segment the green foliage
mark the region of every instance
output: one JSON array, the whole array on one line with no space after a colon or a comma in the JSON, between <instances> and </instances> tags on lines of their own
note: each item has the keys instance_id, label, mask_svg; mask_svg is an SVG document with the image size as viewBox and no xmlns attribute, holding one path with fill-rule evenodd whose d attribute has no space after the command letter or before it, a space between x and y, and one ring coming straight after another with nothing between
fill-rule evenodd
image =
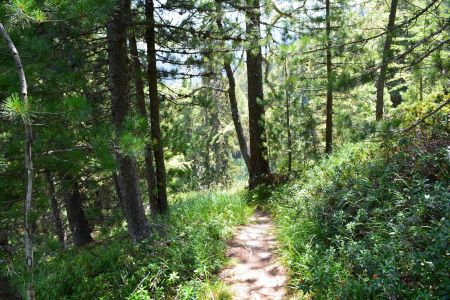
<instances>
[{"instance_id":1,"label":"green foliage","mask_svg":"<svg viewBox=\"0 0 450 300\"><path fill-rule=\"evenodd\" d=\"M175 191L196 189L213 186L218 184L229 183L234 170L243 159L232 159L232 155L238 151L237 139L233 136L234 130L231 119L231 114L224 94L214 98L213 92L209 89L201 89L192 99L199 106L177 105L167 105L166 109L167 113L162 129L166 134L166 144L168 148L166 155L168 162L168 169L169 187ZM221 82L211 80L211 84L222 84Z\"/></svg>"},{"instance_id":2,"label":"green foliage","mask_svg":"<svg viewBox=\"0 0 450 300\"><path fill-rule=\"evenodd\" d=\"M32 0L9 0L5 5L7 13L13 25L17 25L24 26L29 25L30 22L42 22L46 20L46 16L44 12L39 8L36 1Z\"/></svg>"},{"instance_id":3,"label":"green foliage","mask_svg":"<svg viewBox=\"0 0 450 300\"><path fill-rule=\"evenodd\" d=\"M31 111L30 110L30 102L26 103L22 100L18 94L12 94L12 95L8 97L3 105L4 116L5 115L12 119L16 118L20 118L26 124L30 122Z\"/></svg>"},{"instance_id":4,"label":"green foliage","mask_svg":"<svg viewBox=\"0 0 450 300\"><path fill-rule=\"evenodd\" d=\"M450 266L448 260L449 205L450 194L448 188L450 163L446 149L435 140L434 147L429 147L430 143L423 143L411 138L409 141L380 146L366 143L349 144L305 173L300 180L275 191L271 198L271 206L277 221L284 260L290 266L292 287L319 299L356 299L379 298L429 299L448 295L450 284L446 274Z\"/></svg>"},{"instance_id":5,"label":"green foliage","mask_svg":"<svg viewBox=\"0 0 450 300\"><path fill-rule=\"evenodd\" d=\"M72 124L76 125L84 121L87 121L91 115L92 109L89 103L86 98L81 96L75 95L74 96L70 96L63 99L62 103L63 109L66 119L70 121Z\"/></svg>"},{"instance_id":6,"label":"green foliage","mask_svg":"<svg viewBox=\"0 0 450 300\"><path fill-rule=\"evenodd\" d=\"M138 116L131 117L127 117L123 125L121 133L119 137L119 148L122 153L128 155L136 157L143 156L143 153L148 136L150 132L148 125L147 120Z\"/></svg>"},{"instance_id":7,"label":"green foliage","mask_svg":"<svg viewBox=\"0 0 450 300\"><path fill-rule=\"evenodd\" d=\"M0 155L0 174L3 173L7 164L7 162L3 155Z\"/></svg>"},{"instance_id":8,"label":"green foliage","mask_svg":"<svg viewBox=\"0 0 450 300\"><path fill-rule=\"evenodd\" d=\"M112 152L110 151L111 145L111 140L104 138L113 136L113 128L105 124L95 127L95 132L91 136L91 144L93 148L93 154L94 154L89 163L91 167L98 168L106 170L115 170L116 163L113 156Z\"/></svg>"},{"instance_id":9,"label":"green foliage","mask_svg":"<svg viewBox=\"0 0 450 300\"><path fill-rule=\"evenodd\" d=\"M57 252L41 249L36 255L35 287L38 299L159 299L174 297L178 299L201 299L205 293L214 293L225 295L223 287L215 281L215 274L221 267L225 259L225 241L230 238L236 225L245 223L251 212L238 192L210 192L178 194L172 203L170 214L155 225L151 240L135 246L127 239L124 226L120 223L99 234L97 243L82 249L73 249ZM21 268L21 256L14 266ZM23 283L17 280L16 284L20 286ZM16 269L10 272L24 271Z\"/></svg>"},{"instance_id":10,"label":"green foliage","mask_svg":"<svg viewBox=\"0 0 450 300\"><path fill-rule=\"evenodd\" d=\"M448 100L450 59L447 27L448 7L441 1L409 23L429 2L416 0L400 3L396 24L405 24L396 32L391 51L397 58L389 64L384 122L374 122L375 80L378 74L389 7L388 1L331 1L332 32L333 142L334 150L346 145L330 158L320 161L325 133L326 43L324 1L261 1L262 38L256 41L256 34L245 35L244 11L233 1L199 0L195 1L167 1L155 8L161 122L169 193L219 186L234 181L247 181L247 174L234 131L227 95L228 82L223 71L224 60L230 63L235 74L237 100L244 132L248 141L247 80L243 51L263 46L264 90L265 120L269 162L274 173L286 173L289 149L293 157L291 177L296 176L296 182L273 193L273 187L260 187L246 199L250 204L272 202L278 221L285 259L292 269L292 285L317 298L432 298L449 290L446 279L448 238L448 123L449 105L425 120L407 134L398 134ZM130 91L131 112L118 133L111 122L107 35L105 27L118 0L7 0L0 3L0 21L5 25L20 54L33 101L27 107L13 91L17 91L17 72L5 44L0 41L0 101L2 108L0 123L0 273L10 275L20 289L23 285L23 258L18 258L11 266L9 248L18 257L23 246L23 128L18 122L33 120L33 164L35 172L33 192L33 237L36 250L36 286L38 298L47 299L141 299L171 297L187 299L227 298L224 287L215 281L214 272L222 264L224 241L236 224L244 221L247 210L237 195L212 193L177 195L173 209L161 228L156 226L152 241L135 247L126 240L122 213L117 204L112 175L116 170L114 149L135 157L142 196L146 198L143 151L149 136L148 120L136 116L134 89ZM61 177L68 174L79 180L84 209L96 244L83 249L62 251L58 242L53 236L48 184L43 175L47 170L54 174L57 200L63 204ZM132 24L145 22L143 1L135 1L132 6L131 27L137 37L144 78L148 63L143 44L146 26ZM390 92L396 92L404 101L396 108L390 105ZM287 117L288 107L292 144L288 150ZM67 232L67 217L61 204L62 219ZM222 16L223 31L216 24L217 14ZM209 75L191 80L190 72ZM424 39L437 30L442 32L421 43ZM348 145L363 140L365 144ZM276 6L287 15L281 16Z\"/></svg>"}]
</instances>

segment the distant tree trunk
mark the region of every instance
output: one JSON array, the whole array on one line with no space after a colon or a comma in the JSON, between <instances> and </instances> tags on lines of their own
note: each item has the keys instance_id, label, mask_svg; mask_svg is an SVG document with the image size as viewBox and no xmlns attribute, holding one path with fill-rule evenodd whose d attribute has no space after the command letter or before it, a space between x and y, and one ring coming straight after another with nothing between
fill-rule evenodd
<instances>
[{"instance_id":1,"label":"distant tree trunk","mask_svg":"<svg viewBox=\"0 0 450 300\"><path fill-rule=\"evenodd\" d=\"M256 38L252 42L256 47L251 48L246 50L247 58L246 64L247 68L248 94L249 126L250 136L250 156L249 183L250 190L259 184L264 183L270 173L266 141L265 126L265 110L263 100L262 54L259 44L260 36L260 21L259 0L252 0L252 8L246 10L246 30L248 39Z\"/></svg>"},{"instance_id":2,"label":"distant tree trunk","mask_svg":"<svg viewBox=\"0 0 450 300\"><path fill-rule=\"evenodd\" d=\"M286 117L286 122L287 138L288 160L288 173L290 174L292 171L292 140L291 136L290 115L290 86L288 83L287 61L285 58L284 65L284 72L286 84L285 91L285 95Z\"/></svg>"},{"instance_id":3,"label":"distant tree trunk","mask_svg":"<svg viewBox=\"0 0 450 300\"><path fill-rule=\"evenodd\" d=\"M236 94L236 85L233 71L232 70L231 65L226 58L224 61L224 67L229 84L228 93L230 107L232 118L234 125L241 153L247 167L247 170L249 170L249 160L250 155L248 149L247 143L242 126L239 113ZM223 26L222 21L219 16L217 20L216 20L219 30L223 31ZM220 5L220 2L216 0L216 4ZM218 8L220 11L220 6Z\"/></svg>"},{"instance_id":4,"label":"distant tree trunk","mask_svg":"<svg viewBox=\"0 0 450 300\"><path fill-rule=\"evenodd\" d=\"M91 231L82 206L82 197L79 188L77 180L66 174L63 178L63 198L65 203L69 225L73 238L74 243L76 247L80 247L92 242Z\"/></svg>"},{"instance_id":5,"label":"distant tree trunk","mask_svg":"<svg viewBox=\"0 0 450 300\"><path fill-rule=\"evenodd\" d=\"M213 133L215 133L213 152L214 151L215 168L216 178L220 179L224 178L227 169L228 157L228 153L226 150L228 143L221 138L217 138L220 133L220 127L219 116L222 115L222 107L220 101L214 101L215 107L212 108L213 112L211 120L212 121Z\"/></svg>"},{"instance_id":6,"label":"distant tree trunk","mask_svg":"<svg viewBox=\"0 0 450 300\"><path fill-rule=\"evenodd\" d=\"M108 57L110 81L112 119L117 135L122 133L122 126L130 107L129 88L129 78L127 48L127 25L130 14L130 0L118 0L118 5L116 10L107 25L108 49ZM118 182L125 215L128 225L128 232L133 241L137 242L148 237L150 232L149 224L146 218L144 209L141 197L135 161L132 157L125 155L119 151L115 151L118 168Z\"/></svg>"},{"instance_id":7,"label":"distant tree trunk","mask_svg":"<svg viewBox=\"0 0 450 300\"><path fill-rule=\"evenodd\" d=\"M423 77L421 69L420 71L419 86L419 99L422 103L423 99Z\"/></svg>"},{"instance_id":8,"label":"distant tree trunk","mask_svg":"<svg viewBox=\"0 0 450 300\"><path fill-rule=\"evenodd\" d=\"M25 140L24 155L25 167L27 175L27 180L26 193L24 207L24 236L27 276L27 286L26 291L28 300L32 300L35 299L33 272L33 255L32 232L30 221L30 217L32 204L33 173L32 152L32 139L33 141L32 132L31 121L24 117L25 135ZM20 86L20 97L26 107L28 107L28 94L26 78L21 60L18 52L13 42L2 24L0 22L0 32L15 62L16 70L18 74Z\"/></svg>"},{"instance_id":9,"label":"distant tree trunk","mask_svg":"<svg viewBox=\"0 0 450 300\"><path fill-rule=\"evenodd\" d=\"M326 0L326 34L327 38L326 57L327 86L326 116L326 143L325 151L328 155L332 152L333 142L333 83L332 64L331 43L331 13L330 0Z\"/></svg>"},{"instance_id":10,"label":"distant tree trunk","mask_svg":"<svg viewBox=\"0 0 450 300\"><path fill-rule=\"evenodd\" d=\"M387 27L386 31L386 37L383 50L382 59L382 63L379 74L376 86L377 90L376 101L376 120L379 121L383 119L384 99L384 89L388 65L391 57L391 46L394 35L394 31L396 14L398 4L398 0L392 0L391 3L389 18Z\"/></svg>"},{"instance_id":11,"label":"distant tree trunk","mask_svg":"<svg viewBox=\"0 0 450 300\"><path fill-rule=\"evenodd\" d=\"M137 44L134 32L130 31L129 41L130 47L130 53L133 61L132 65L133 75L135 85L136 99L138 111L141 116L147 120L148 120L147 112L145 104L144 83L142 79L141 65L138 53ZM145 155L145 169L147 185L147 191L149 199L150 207L152 213L155 214L159 212L158 203L158 195L157 193L155 173L153 159L151 140L146 143L144 157Z\"/></svg>"},{"instance_id":12,"label":"distant tree trunk","mask_svg":"<svg viewBox=\"0 0 450 300\"><path fill-rule=\"evenodd\" d=\"M203 107L203 111L202 115L203 117L203 121L201 126L209 129L204 133L204 148L205 150L204 155L201 155L203 160L204 173L203 175L204 181L208 187L215 179L215 173L213 169L213 164L211 161L211 152L214 153L213 144L212 144L215 133L215 129L211 121L212 120L211 111L211 107Z\"/></svg>"},{"instance_id":13,"label":"distant tree trunk","mask_svg":"<svg viewBox=\"0 0 450 300\"><path fill-rule=\"evenodd\" d=\"M52 209L52 216L54 225L54 229L55 233L57 236L62 248L64 248L65 247L64 242L64 233L63 224L61 218L60 208L57 201L54 183L54 179L50 171L46 169L45 174L48 186L48 190Z\"/></svg>"},{"instance_id":14,"label":"distant tree trunk","mask_svg":"<svg viewBox=\"0 0 450 300\"><path fill-rule=\"evenodd\" d=\"M167 211L168 207L166 185L166 172L165 168L163 144L160 126L160 101L158 93L158 76L156 60L155 31L154 6L153 0L146 0L145 9L146 19L148 23L145 36L147 46L148 68L147 72L150 101L151 136L154 153L156 169L156 176L158 199L158 204L159 212L163 213Z\"/></svg>"}]
</instances>

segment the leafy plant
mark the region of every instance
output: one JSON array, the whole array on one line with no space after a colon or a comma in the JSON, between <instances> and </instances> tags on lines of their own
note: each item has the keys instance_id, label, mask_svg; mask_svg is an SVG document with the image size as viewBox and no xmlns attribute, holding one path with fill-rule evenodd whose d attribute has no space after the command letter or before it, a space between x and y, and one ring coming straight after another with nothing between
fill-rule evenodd
<instances>
[{"instance_id":1,"label":"leafy plant","mask_svg":"<svg viewBox=\"0 0 450 300\"><path fill-rule=\"evenodd\" d=\"M424 144L409 143L393 143L391 148L381 148L376 144L348 144L319 165L305 172L300 180L279 189L272 195L270 206L276 217L284 260L291 270L291 286L296 289L320 299L403 298L433 298L445 296L450 288L446 273L449 267L447 253L450 224L447 219L450 212L448 202L450 195L448 188L449 173L448 168L450 162L445 156L443 147L430 148ZM420 159L411 153L420 151ZM432 179L426 170L434 170Z\"/></svg>"}]
</instances>

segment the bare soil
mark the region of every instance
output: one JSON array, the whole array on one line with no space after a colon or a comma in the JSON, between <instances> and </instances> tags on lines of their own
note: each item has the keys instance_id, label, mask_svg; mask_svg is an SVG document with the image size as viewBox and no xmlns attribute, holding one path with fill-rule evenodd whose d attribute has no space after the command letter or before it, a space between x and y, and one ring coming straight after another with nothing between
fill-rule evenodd
<instances>
[{"instance_id":1,"label":"bare soil","mask_svg":"<svg viewBox=\"0 0 450 300\"><path fill-rule=\"evenodd\" d=\"M250 224L240 227L234 238L229 244L227 252L227 256L231 260L232 264L220 272L220 278L229 286L235 300L242 300L246 299L257 300L277 300L286 299L287 295L286 285L287 281L286 271L284 267L280 264L278 256L276 255L277 245L274 235L274 226L269 215L260 211L256 211Z\"/></svg>"}]
</instances>

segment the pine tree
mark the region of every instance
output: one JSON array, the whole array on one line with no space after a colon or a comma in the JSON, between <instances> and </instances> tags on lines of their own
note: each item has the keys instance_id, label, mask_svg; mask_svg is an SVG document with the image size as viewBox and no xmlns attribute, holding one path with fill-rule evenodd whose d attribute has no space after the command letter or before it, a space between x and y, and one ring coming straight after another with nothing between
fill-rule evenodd
<instances>
[{"instance_id":1,"label":"pine tree","mask_svg":"<svg viewBox=\"0 0 450 300\"><path fill-rule=\"evenodd\" d=\"M141 117L148 121L147 109L145 103L144 84L141 74L141 63L139 57L137 46L136 38L133 30L130 30L129 37L130 52L132 59L132 67L133 79L135 84L136 106ZM145 169L147 185L147 190L150 204L150 208L153 214L160 212L158 201L158 197L155 174L153 150L151 140L145 144Z\"/></svg>"},{"instance_id":2,"label":"pine tree","mask_svg":"<svg viewBox=\"0 0 450 300\"><path fill-rule=\"evenodd\" d=\"M156 181L158 197L158 208L159 212L164 213L168 210L167 190L165 161L160 121L160 100L158 92L158 72L156 62L155 28L154 9L153 0L146 0L145 7L146 22L147 22L145 37L147 45L147 58L148 64L147 75L150 99L150 111L151 137L154 153L156 172Z\"/></svg>"},{"instance_id":3,"label":"pine tree","mask_svg":"<svg viewBox=\"0 0 450 300\"><path fill-rule=\"evenodd\" d=\"M398 0L391 0L390 10L388 24L386 28L386 38L384 44L381 65L376 85L377 89L376 104L376 120L378 121L383 118L384 94L385 83L387 70L389 61L391 56L391 46L393 38L395 33L394 31Z\"/></svg>"},{"instance_id":4,"label":"pine tree","mask_svg":"<svg viewBox=\"0 0 450 300\"><path fill-rule=\"evenodd\" d=\"M259 0L254 0L249 2L249 7L246 11L246 25L247 39L251 41L252 46L246 50L247 59L246 63L247 67L248 101L249 117L250 145L249 187L254 188L259 184L264 183L270 173L268 158L268 152L266 143L265 122L265 114L263 90L262 61L261 45L259 45L260 37L260 7Z\"/></svg>"},{"instance_id":5,"label":"pine tree","mask_svg":"<svg viewBox=\"0 0 450 300\"><path fill-rule=\"evenodd\" d=\"M130 108L129 89L129 83L127 47L127 25L130 19L130 1L126 0L118 0L117 7L107 25L108 41L108 50L110 81L111 97L112 106L111 104L112 119L117 135L123 134L123 124ZM117 149L115 154L118 167L118 174L117 174L125 216L128 224L128 231L131 237L135 241L139 241L148 238L150 229L145 214L140 192L136 168L136 163L133 157L122 153Z\"/></svg>"},{"instance_id":6,"label":"pine tree","mask_svg":"<svg viewBox=\"0 0 450 300\"><path fill-rule=\"evenodd\" d=\"M25 167L27 175L27 181L25 202L25 215L24 234L25 246L26 266L28 278L27 279L27 298L31 300L35 299L35 295L33 279L33 252L32 233L30 217L33 197L33 172L32 149L32 140L33 142L31 122L29 114L28 90L26 77L20 56L14 44L2 23L0 23L0 33L8 47L15 63L20 85L20 91L19 95L21 103L19 104L14 98L10 98L9 106L13 112L15 107L13 106L22 107L19 112L24 124L25 130L25 140L24 155Z\"/></svg>"}]
</instances>

